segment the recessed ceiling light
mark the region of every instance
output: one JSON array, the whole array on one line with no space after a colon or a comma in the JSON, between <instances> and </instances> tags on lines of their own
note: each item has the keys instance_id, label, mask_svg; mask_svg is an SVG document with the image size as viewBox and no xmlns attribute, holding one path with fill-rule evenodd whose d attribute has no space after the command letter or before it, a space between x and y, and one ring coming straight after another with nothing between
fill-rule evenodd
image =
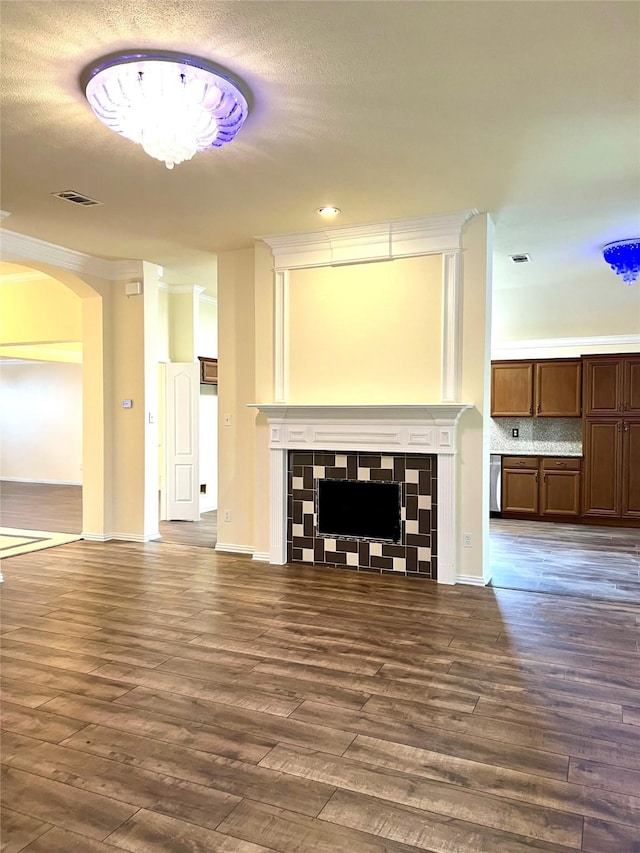
<instances>
[{"instance_id":1,"label":"recessed ceiling light","mask_svg":"<svg viewBox=\"0 0 640 853\"><path fill-rule=\"evenodd\" d=\"M326 217L332 217L337 215L341 212L339 208L331 206L324 206L315 211L320 215Z\"/></svg>"}]
</instances>

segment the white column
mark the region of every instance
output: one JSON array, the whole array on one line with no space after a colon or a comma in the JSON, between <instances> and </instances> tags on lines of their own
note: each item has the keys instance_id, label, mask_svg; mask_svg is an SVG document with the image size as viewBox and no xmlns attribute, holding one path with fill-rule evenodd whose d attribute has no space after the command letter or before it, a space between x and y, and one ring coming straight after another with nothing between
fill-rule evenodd
<instances>
[{"instance_id":1,"label":"white column","mask_svg":"<svg viewBox=\"0 0 640 853\"><path fill-rule=\"evenodd\" d=\"M455 402L458 398L458 377L460 314L459 281L459 252L445 252L442 257L443 269L442 296L442 362L441 395L442 402Z\"/></svg>"},{"instance_id":2,"label":"white column","mask_svg":"<svg viewBox=\"0 0 640 853\"><path fill-rule=\"evenodd\" d=\"M457 539L456 516L456 477L455 454L438 454L437 497L437 521L438 543L437 557L438 563L437 579L438 583L449 584L456 584L456 547Z\"/></svg>"},{"instance_id":3,"label":"white column","mask_svg":"<svg viewBox=\"0 0 640 853\"><path fill-rule=\"evenodd\" d=\"M274 326L274 403L288 402L289 354L289 270L275 271Z\"/></svg>"},{"instance_id":4,"label":"white column","mask_svg":"<svg viewBox=\"0 0 640 853\"><path fill-rule=\"evenodd\" d=\"M287 543L286 539L287 525L287 466L288 454L286 449L272 449L270 451L270 563L276 565L284 565L287 560Z\"/></svg>"}]
</instances>

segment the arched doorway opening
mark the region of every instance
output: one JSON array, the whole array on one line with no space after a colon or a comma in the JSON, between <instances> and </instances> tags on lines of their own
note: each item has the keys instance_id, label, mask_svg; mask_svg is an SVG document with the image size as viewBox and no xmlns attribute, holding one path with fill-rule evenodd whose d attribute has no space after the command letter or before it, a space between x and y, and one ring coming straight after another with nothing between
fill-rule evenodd
<instances>
[{"instance_id":1,"label":"arched doorway opening","mask_svg":"<svg viewBox=\"0 0 640 853\"><path fill-rule=\"evenodd\" d=\"M7 306L9 310L3 312L0 343L20 343L20 338L29 338L21 343L41 345L52 342L51 337L75 337L72 318L59 318L64 332L47 331L47 323L53 320L55 312L47 317L52 305L48 304L61 284L67 291L66 307L76 305L82 352L82 415L81 420L82 514L81 533L88 538L103 538L108 528L106 493L108 486L105 461L107 454L104 410L105 378L103 297L99 291L77 275L49 264L17 259L13 261L6 260L0 263L0 281L14 281L18 286L14 288ZM9 294L3 285L3 293Z\"/></svg>"}]
</instances>

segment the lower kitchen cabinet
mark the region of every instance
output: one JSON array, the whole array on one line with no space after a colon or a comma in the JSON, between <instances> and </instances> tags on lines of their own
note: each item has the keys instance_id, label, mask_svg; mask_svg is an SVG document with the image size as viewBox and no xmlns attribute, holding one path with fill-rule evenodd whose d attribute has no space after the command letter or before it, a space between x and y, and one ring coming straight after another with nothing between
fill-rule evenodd
<instances>
[{"instance_id":1,"label":"lower kitchen cabinet","mask_svg":"<svg viewBox=\"0 0 640 853\"><path fill-rule=\"evenodd\" d=\"M640 519L640 420L629 421L624 419L622 433L622 517L628 519Z\"/></svg>"},{"instance_id":2,"label":"lower kitchen cabinet","mask_svg":"<svg viewBox=\"0 0 640 853\"><path fill-rule=\"evenodd\" d=\"M550 457L504 457L502 476L502 515L513 513L519 516L544 517L578 517L580 513L580 494L581 462L580 458Z\"/></svg>"},{"instance_id":3,"label":"lower kitchen cabinet","mask_svg":"<svg viewBox=\"0 0 640 853\"><path fill-rule=\"evenodd\" d=\"M540 514L544 516L565 516L576 517L580 515L580 471L572 470L553 470L543 470L540 488Z\"/></svg>"},{"instance_id":4,"label":"lower kitchen cabinet","mask_svg":"<svg viewBox=\"0 0 640 853\"><path fill-rule=\"evenodd\" d=\"M520 514L537 515L539 511L539 480L538 457L504 457L502 475L502 514L511 512Z\"/></svg>"}]
</instances>

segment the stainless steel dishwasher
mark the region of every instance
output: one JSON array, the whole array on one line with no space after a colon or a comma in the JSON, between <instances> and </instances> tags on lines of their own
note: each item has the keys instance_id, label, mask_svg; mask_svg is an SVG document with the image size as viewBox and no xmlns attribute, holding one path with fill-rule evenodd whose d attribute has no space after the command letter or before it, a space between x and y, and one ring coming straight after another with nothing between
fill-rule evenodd
<instances>
[{"instance_id":1,"label":"stainless steel dishwasher","mask_svg":"<svg viewBox=\"0 0 640 853\"><path fill-rule=\"evenodd\" d=\"M490 517L499 517L501 514L501 469L502 459L501 455L491 454L490 457Z\"/></svg>"}]
</instances>

